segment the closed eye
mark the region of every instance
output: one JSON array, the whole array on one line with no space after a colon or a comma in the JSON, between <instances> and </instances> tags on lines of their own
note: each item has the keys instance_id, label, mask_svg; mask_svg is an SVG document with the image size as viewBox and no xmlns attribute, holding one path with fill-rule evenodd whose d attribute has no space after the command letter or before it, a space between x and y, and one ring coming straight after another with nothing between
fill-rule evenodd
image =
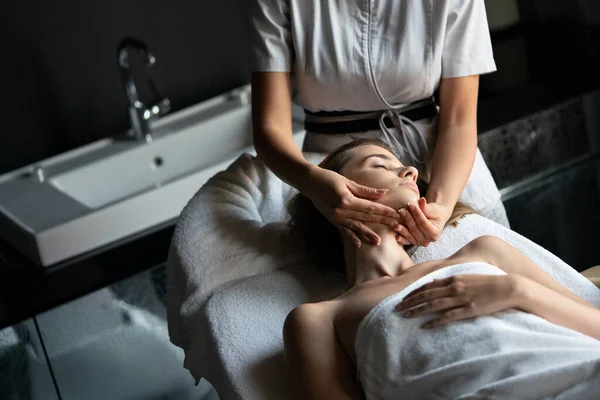
<instances>
[{"instance_id":1,"label":"closed eye","mask_svg":"<svg viewBox=\"0 0 600 400\"><path fill-rule=\"evenodd\" d=\"M383 168L387 170L388 169L389 169L387 165L375 165L374 168Z\"/></svg>"},{"instance_id":2,"label":"closed eye","mask_svg":"<svg viewBox=\"0 0 600 400\"><path fill-rule=\"evenodd\" d=\"M375 164L371 167L376 168L382 168L390 171L395 168L399 168L399 167L387 164Z\"/></svg>"}]
</instances>

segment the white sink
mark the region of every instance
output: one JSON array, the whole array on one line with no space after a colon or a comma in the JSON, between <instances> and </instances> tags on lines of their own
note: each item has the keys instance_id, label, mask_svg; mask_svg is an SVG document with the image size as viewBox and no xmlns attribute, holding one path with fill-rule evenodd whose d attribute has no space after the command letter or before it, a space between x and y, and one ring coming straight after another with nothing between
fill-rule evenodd
<instances>
[{"instance_id":1,"label":"white sink","mask_svg":"<svg viewBox=\"0 0 600 400\"><path fill-rule=\"evenodd\" d=\"M230 156L238 150L251 146L250 108L246 107L237 107L199 124L188 127L174 134L162 136L151 143L93 162L71 171L60 174L50 179L50 184L89 208L95 209L144 191L161 186L192 171L196 171L222 162L224 156Z\"/></svg>"},{"instance_id":2,"label":"white sink","mask_svg":"<svg viewBox=\"0 0 600 400\"><path fill-rule=\"evenodd\" d=\"M36 262L46 267L160 224L174 221L190 198L211 176L224 169L243 153L256 154L252 145L251 110L248 102L249 86L232 92L165 117L152 125L153 141L149 143L114 138L106 139L0 176L0 235ZM294 135L299 146L304 138L302 123L294 121Z\"/></svg>"}]
</instances>

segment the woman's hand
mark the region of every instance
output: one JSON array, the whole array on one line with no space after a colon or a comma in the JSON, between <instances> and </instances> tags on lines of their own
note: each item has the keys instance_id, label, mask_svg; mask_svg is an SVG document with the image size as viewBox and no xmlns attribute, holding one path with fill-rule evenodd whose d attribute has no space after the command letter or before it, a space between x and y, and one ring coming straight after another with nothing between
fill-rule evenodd
<instances>
[{"instance_id":1,"label":"woman's hand","mask_svg":"<svg viewBox=\"0 0 600 400\"><path fill-rule=\"evenodd\" d=\"M318 210L336 226L344 231L359 248L361 244L361 238L376 245L380 245L381 239L377 234L363 223L367 221L388 225L392 229L398 225L399 213L393 208L370 201L382 198L388 191L387 189L376 189L360 185L335 172L318 167L313 167L310 172L305 184L301 188L301 192L309 198Z\"/></svg>"},{"instance_id":2,"label":"woman's hand","mask_svg":"<svg viewBox=\"0 0 600 400\"><path fill-rule=\"evenodd\" d=\"M398 225L393 229L398 233L397 238L398 243L404 245L412 244L427 247L431 242L435 242L439 237L452 212L446 206L436 203L427 203L426 198L420 198L417 205L413 204L409 204L407 208L400 209L399 213L404 223Z\"/></svg>"},{"instance_id":3,"label":"woman's hand","mask_svg":"<svg viewBox=\"0 0 600 400\"><path fill-rule=\"evenodd\" d=\"M396 311L404 312L403 317L416 317L436 312L442 315L432 320L421 326L425 328L432 328L441 326L450 322L481 316L516 307L518 302L517 277L513 275L456 275L426 284L408 294L396 307Z\"/></svg>"}]
</instances>

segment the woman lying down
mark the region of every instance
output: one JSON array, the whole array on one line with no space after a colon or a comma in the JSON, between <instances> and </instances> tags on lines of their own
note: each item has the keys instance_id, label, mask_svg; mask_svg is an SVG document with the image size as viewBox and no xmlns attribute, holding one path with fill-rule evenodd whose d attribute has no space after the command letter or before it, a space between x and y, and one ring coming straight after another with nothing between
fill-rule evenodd
<instances>
[{"instance_id":1,"label":"woman lying down","mask_svg":"<svg viewBox=\"0 0 600 400\"><path fill-rule=\"evenodd\" d=\"M565 399L600 399L600 309L578 297L552 278L526 256L498 237L485 236L474 240L448 258L414 264L403 246L397 243L396 233L387 226L367 223L381 238L381 246L355 246L320 214L306 197L299 195L290 202L291 223L323 268L340 268L347 276L348 290L333 300L301 305L293 310L286 319L283 334L290 381L290 397L301 399L539 399L547 397ZM321 163L321 167L335 171L360 184L390 189L380 202L397 209L413 204L423 207L415 168L402 165L383 142L361 139L337 149ZM460 217L473 211L458 205L449 223L457 224Z\"/></svg>"}]
</instances>

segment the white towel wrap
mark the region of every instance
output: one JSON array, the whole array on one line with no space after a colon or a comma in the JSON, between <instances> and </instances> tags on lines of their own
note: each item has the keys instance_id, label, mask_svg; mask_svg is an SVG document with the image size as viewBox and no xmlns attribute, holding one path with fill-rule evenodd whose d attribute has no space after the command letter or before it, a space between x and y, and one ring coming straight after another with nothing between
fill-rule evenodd
<instances>
[{"instance_id":1,"label":"white towel wrap","mask_svg":"<svg viewBox=\"0 0 600 400\"><path fill-rule=\"evenodd\" d=\"M576 331L551 323L535 315L515 310L509 310L468 320L458 321L433 329L422 329L420 325L440 315L436 313L414 318L405 318L393 309L408 293L433 280L460 274L500 275L505 273L497 267L481 262L471 262L446 267L426 275L399 292L385 299L372 309L359 325L355 345L360 382L368 400L407 399L541 399L545 398L591 400L600 397L600 341Z\"/></svg>"}]
</instances>

